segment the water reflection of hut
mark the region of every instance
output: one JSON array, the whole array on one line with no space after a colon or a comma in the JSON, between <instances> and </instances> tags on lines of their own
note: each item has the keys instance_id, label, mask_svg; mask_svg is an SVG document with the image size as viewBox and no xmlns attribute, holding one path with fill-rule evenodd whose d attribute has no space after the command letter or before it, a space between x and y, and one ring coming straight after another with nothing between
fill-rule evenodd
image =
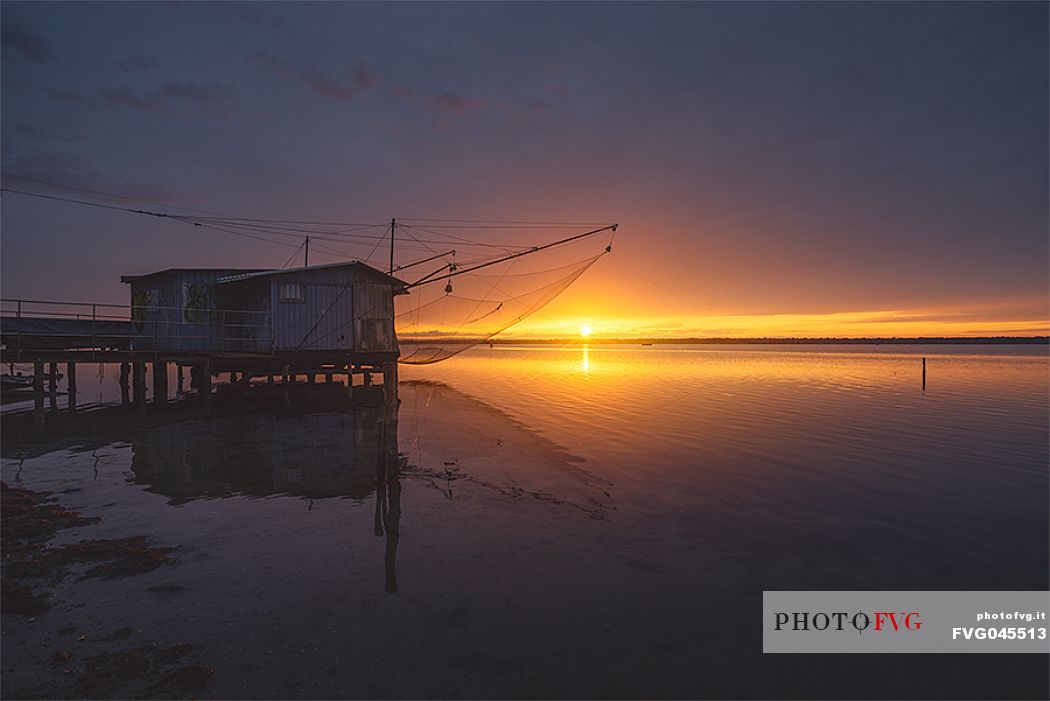
<instances>
[{"instance_id":1,"label":"water reflection of hut","mask_svg":"<svg viewBox=\"0 0 1050 701\"><path fill-rule=\"evenodd\" d=\"M386 460L390 450L381 450L383 440L396 440L396 434L387 437L383 407L359 406L344 412L282 416L263 413L220 415L208 421L173 422L135 427L132 467L135 481L178 502L208 496L289 494L316 498L342 496L365 498L376 486L378 460Z\"/></svg>"}]
</instances>

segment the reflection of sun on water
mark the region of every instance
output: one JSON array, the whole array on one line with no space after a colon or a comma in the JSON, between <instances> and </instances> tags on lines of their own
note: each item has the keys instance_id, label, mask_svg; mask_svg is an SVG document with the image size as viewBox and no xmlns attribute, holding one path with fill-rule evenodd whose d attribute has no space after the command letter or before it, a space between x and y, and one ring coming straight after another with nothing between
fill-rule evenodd
<instances>
[{"instance_id":1,"label":"reflection of sun on water","mask_svg":"<svg viewBox=\"0 0 1050 701\"><path fill-rule=\"evenodd\" d=\"M589 357L589 349L586 343L583 346L582 353L581 370L586 373L590 370ZM581 337L585 338L589 337L592 331L590 324L585 323L582 324L580 329Z\"/></svg>"}]
</instances>

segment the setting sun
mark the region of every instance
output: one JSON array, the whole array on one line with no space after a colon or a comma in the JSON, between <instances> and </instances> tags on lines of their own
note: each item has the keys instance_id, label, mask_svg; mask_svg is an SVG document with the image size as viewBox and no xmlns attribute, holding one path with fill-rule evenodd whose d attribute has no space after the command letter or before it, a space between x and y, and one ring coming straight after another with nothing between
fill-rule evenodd
<instances>
[{"instance_id":1,"label":"setting sun","mask_svg":"<svg viewBox=\"0 0 1050 701\"><path fill-rule=\"evenodd\" d=\"M581 327L581 336L586 337L590 335L592 331L590 324L583 324Z\"/></svg>"}]
</instances>

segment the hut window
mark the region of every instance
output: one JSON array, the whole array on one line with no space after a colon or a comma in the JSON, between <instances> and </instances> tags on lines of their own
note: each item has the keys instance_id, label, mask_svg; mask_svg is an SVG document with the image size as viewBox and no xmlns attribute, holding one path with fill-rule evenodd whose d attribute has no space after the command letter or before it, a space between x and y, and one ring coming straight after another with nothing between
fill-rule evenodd
<instances>
[{"instance_id":1,"label":"hut window","mask_svg":"<svg viewBox=\"0 0 1050 701\"><path fill-rule=\"evenodd\" d=\"M282 302L291 302L300 303L304 302L304 294L303 285L298 283L283 283L279 285L279 300Z\"/></svg>"}]
</instances>

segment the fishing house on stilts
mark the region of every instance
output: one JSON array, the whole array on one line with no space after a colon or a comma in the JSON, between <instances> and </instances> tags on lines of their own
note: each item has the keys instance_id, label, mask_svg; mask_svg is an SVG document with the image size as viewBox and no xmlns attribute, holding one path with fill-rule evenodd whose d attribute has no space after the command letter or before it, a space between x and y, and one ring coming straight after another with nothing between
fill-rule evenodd
<instances>
[{"instance_id":1,"label":"fishing house on stilts","mask_svg":"<svg viewBox=\"0 0 1050 701\"><path fill-rule=\"evenodd\" d=\"M147 368L152 365L153 404L164 405L168 399L169 368L174 363L179 392L184 390L186 369L206 408L211 401L213 378L227 373L231 390L247 392L254 378L279 389L288 403L290 388L298 384L345 384L351 399L379 398L379 377L386 406L397 408L398 363L425 364L449 358L480 340L476 339L451 351L429 344L402 358L395 328L395 298L423 285L443 285L446 301L453 290L450 279L617 229L615 224L464 265L457 265L453 250L400 266L394 266L395 219L390 222L390 265L388 273L356 260L307 267L274 269L174 268L119 278L130 287L130 305L0 299L0 361L12 365L11 383L31 381L41 419L45 379L54 404L60 363L65 363L70 408L76 408L77 363L119 363L123 401L146 407ZM603 252L576 263L555 282L538 288L534 299L522 295L498 302L478 319L500 311L506 303L519 305L504 329L540 308L610 250L612 240ZM410 283L394 276L406 269L431 262L441 266ZM33 362L33 376L14 375L13 363ZM464 298L477 310L488 301L488 295L480 301Z\"/></svg>"},{"instance_id":2,"label":"fishing house on stilts","mask_svg":"<svg viewBox=\"0 0 1050 701\"><path fill-rule=\"evenodd\" d=\"M155 385L166 373L166 362L176 362L180 367L191 366L193 383L207 396L212 375L231 372L231 385L247 387L252 378L266 377L271 384L279 377L286 388L305 375L305 383L333 382L333 375L346 375L352 392L354 376L359 376L365 386L371 385L374 376L381 373L387 396L396 397L398 343L394 328L394 295L406 294L407 283L363 263L354 261L295 269L250 270L230 269L170 269L148 274L121 276L131 289L131 324L128 350L153 356ZM143 372L136 362L135 373Z\"/></svg>"}]
</instances>

